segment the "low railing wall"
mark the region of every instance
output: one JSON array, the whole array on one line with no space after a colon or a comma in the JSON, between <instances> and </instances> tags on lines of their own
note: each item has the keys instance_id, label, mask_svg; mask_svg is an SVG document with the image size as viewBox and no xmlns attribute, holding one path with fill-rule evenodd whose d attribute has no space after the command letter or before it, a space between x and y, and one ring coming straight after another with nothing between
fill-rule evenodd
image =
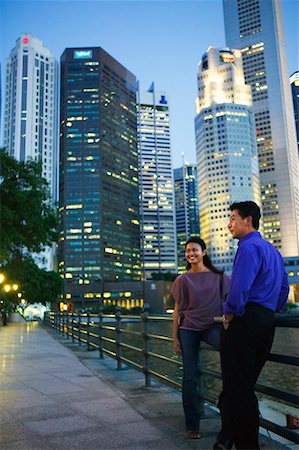
<instances>
[{"instance_id":1,"label":"low railing wall","mask_svg":"<svg viewBox=\"0 0 299 450\"><path fill-rule=\"evenodd\" d=\"M181 389L181 383L174 377L164 373L159 368L171 365L180 370L182 366L181 358L172 355L168 356L159 351L153 351L152 347L163 348L166 344L171 345L172 341L171 337L150 332L150 324L154 323L172 322L172 317L149 315L147 305L141 316L131 315L122 315L119 310L114 314L105 314L101 311L97 314L90 314L51 312L46 313L45 318L46 323L68 339L77 340L79 345L85 344L88 350L98 350L100 359L105 354L115 359L117 363L117 369L121 369L122 364L130 365L144 374L146 386L150 386L152 377L177 389ZM216 394L203 389L203 377L207 376L213 379L221 380L220 370L214 370L204 365L201 356L202 350L211 352L215 352L212 348L204 344L200 354L198 371L199 377L199 398L202 412L204 400L214 405L218 403ZM272 399L286 403L292 407L298 408L299 402L299 397L297 393L260 384L256 384L256 392L267 396ZM299 434L295 431L261 417L260 423L262 427L295 443L299 444ZM289 366L299 366L299 357L294 356L270 353L269 361ZM293 317L288 314L279 314L276 319L276 327L299 328L299 317ZM125 329L124 325L129 321L140 323L139 331ZM159 369L153 368L153 361L158 361ZM125 338L134 342L128 343ZM135 358L129 356L135 354Z\"/></svg>"}]
</instances>

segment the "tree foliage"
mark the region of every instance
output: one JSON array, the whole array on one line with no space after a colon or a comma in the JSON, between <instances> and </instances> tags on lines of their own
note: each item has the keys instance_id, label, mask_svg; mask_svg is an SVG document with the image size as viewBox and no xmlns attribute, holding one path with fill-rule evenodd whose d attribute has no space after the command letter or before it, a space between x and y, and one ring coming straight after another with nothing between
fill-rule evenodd
<instances>
[{"instance_id":1,"label":"tree foliage","mask_svg":"<svg viewBox=\"0 0 299 450\"><path fill-rule=\"evenodd\" d=\"M56 229L58 225L58 219L56 211L51 201L48 184L46 180L41 175L41 165L34 161L20 162L8 155L4 149L0 149L0 171L1 183L0 190L1 212L0 225L1 229L0 262L2 263L10 259L14 254L19 253L40 252L46 246L57 240L58 235Z\"/></svg>"},{"instance_id":2,"label":"tree foliage","mask_svg":"<svg viewBox=\"0 0 299 450\"><path fill-rule=\"evenodd\" d=\"M44 304L48 302L55 301L61 292L62 292L63 282L60 276L55 271L48 271L39 268L32 257L27 255L15 255L12 259L1 268L6 278L7 282L16 283L19 287L18 291L20 291L28 303L40 302ZM18 303L17 293L10 293L6 295L12 303Z\"/></svg>"},{"instance_id":3,"label":"tree foliage","mask_svg":"<svg viewBox=\"0 0 299 450\"><path fill-rule=\"evenodd\" d=\"M62 280L56 272L40 269L32 255L34 252L36 260L39 253L58 239L58 217L56 209L51 199L47 180L42 177L41 164L31 160L20 162L8 155L4 149L0 149L0 200L1 204L0 227L0 262L1 270L4 274L7 282L17 283L27 302L42 302L55 301L62 290ZM11 303L17 303L16 293L3 294Z\"/></svg>"}]
</instances>

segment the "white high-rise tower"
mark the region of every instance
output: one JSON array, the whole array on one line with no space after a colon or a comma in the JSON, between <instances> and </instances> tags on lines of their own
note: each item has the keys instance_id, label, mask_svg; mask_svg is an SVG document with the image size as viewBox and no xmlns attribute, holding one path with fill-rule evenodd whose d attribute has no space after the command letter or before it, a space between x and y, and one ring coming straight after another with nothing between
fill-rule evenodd
<instances>
[{"instance_id":1,"label":"white high-rise tower","mask_svg":"<svg viewBox=\"0 0 299 450\"><path fill-rule=\"evenodd\" d=\"M252 200L261 205L254 121L250 86L245 85L240 51L210 47L199 64L198 81L198 95L196 103L196 113L195 124L197 159L199 208L200 216L200 234L206 243L214 264L230 273L235 253L235 244L228 232L227 227L229 215L229 205L235 201Z\"/></svg>"},{"instance_id":2,"label":"white high-rise tower","mask_svg":"<svg viewBox=\"0 0 299 450\"><path fill-rule=\"evenodd\" d=\"M253 106L255 115L256 133L258 152L264 227L264 236L280 250L283 256L294 256L299 254L299 178L298 155L293 109L285 49L280 0L223 0L226 38L226 44L231 47L240 49L242 54L245 82L252 87Z\"/></svg>"},{"instance_id":3,"label":"white high-rise tower","mask_svg":"<svg viewBox=\"0 0 299 450\"><path fill-rule=\"evenodd\" d=\"M141 233L141 259L144 279L150 279L153 273L177 272L176 234L175 229L175 213L171 156L169 108L167 96L162 92L156 92L153 83L149 91L140 93L138 112L138 140L140 160L139 165Z\"/></svg>"},{"instance_id":4,"label":"white high-rise tower","mask_svg":"<svg viewBox=\"0 0 299 450\"><path fill-rule=\"evenodd\" d=\"M50 194L53 202L57 201L57 185L58 135L57 131L58 111L57 106L58 92L57 63L52 53L43 45L42 41L28 33L23 33L16 42L16 47L12 49L6 62L5 79L5 97L3 138L4 146L10 155L14 157L19 161L24 161L31 159L41 162L42 168L42 175L49 183ZM54 256L55 250L48 247L39 258L40 264L48 269L54 269Z\"/></svg>"},{"instance_id":5,"label":"white high-rise tower","mask_svg":"<svg viewBox=\"0 0 299 450\"><path fill-rule=\"evenodd\" d=\"M6 62L5 87L4 131L3 135L4 145L10 155L21 161L25 161L30 158L42 162L42 174L48 181L53 200L57 200L57 142L58 138L57 131L57 63L52 53L43 45L42 41L28 33L24 33L19 37Z\"/></svg>"}]
</instances>

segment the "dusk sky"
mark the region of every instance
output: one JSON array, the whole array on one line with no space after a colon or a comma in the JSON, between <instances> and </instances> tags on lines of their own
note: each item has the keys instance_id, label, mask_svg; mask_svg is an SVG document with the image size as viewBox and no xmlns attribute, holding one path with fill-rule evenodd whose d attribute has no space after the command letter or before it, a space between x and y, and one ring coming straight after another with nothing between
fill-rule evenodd
<instances>
[{"instance_id":1,"label":"dusk sky","mask_svg":"<svg viewBox=\"0 0 299 450\"><path fill-rule=\"evenodd\" d=\"M44 45L52 51L58 60L66 47L99 46L109 53L132 72L139 79L141 90L147 90L153 80L157 89L165 92L170 96L173 167L181 166L183 151L188 162L196 162L194 130L195 100L197 93L197 65L202 55L210 45L221 47L225 46L222 0L209 0L179 1L169 0L151 1L146 0L132 1L128 0L118 1L111 0L107 1L60 1L0 0L0 37L2 80L5 61L20 34L28 31L43 41ZM299 69L298 23L299 19L297 0L282 0L283 15L288 61L288 69L289 75ZM5 89L2 84L2 98Z\"/></svg>"}]
</instances>

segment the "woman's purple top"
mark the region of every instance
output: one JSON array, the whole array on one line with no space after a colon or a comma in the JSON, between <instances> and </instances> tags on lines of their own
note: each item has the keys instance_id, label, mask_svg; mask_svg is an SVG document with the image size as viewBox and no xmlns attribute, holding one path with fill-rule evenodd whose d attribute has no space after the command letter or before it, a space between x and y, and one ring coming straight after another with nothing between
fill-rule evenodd
<instances>
[{"instance_id":1,"label":"woman's purple top","mask_svg":"<svg viewBox=\"0 0 299 450\"><path fill-rule=\"evenodd\" d=\"M174 282L171 289L171 293L179 306L179 328L200 331L204 330L214 323L213 317L223 315L222 306L229 289L230 281L225 274L208 271L206 272L187 272L177 277Z\"/></svg>"}]
</instances>

